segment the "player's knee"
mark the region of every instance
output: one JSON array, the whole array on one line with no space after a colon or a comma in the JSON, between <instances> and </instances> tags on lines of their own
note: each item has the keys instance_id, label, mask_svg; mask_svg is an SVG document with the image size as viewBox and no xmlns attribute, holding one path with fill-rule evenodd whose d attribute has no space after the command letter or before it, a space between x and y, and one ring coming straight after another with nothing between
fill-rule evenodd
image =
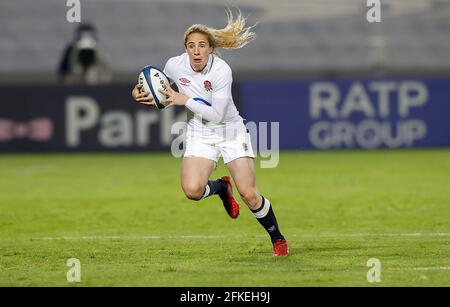
<instances>
[{"instance_id":1,"label":"player's knee","mask_svg":"<svg viewBox=\"0 0 450 307\"><path fill-rule=\"evenodd\" d=\"M240 190L240 195L243 200L248 204L252 206L256 206L258 203L258 194L257 194L255 189L249 188L241 191Z\"/></svg>"},{"instance_id":2,"label":"player's knee","mask_svg":"<svg viewBox=\"0 0 450 307\"><path fill-rule=\"evenodd\" d=\"M199 185L189 185L189 184L183 186L183 190L187 198L191 200L200 200L203 195L204 191L204 187L203 187Z\"/></svg>"}]
</instances>

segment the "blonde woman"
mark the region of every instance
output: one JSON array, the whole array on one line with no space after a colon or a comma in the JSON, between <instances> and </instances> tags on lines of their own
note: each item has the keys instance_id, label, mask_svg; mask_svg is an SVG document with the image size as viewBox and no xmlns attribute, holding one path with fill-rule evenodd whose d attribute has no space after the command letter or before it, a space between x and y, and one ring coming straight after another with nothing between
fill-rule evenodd
<instances>
[{"instance_id":1,"label":"blonde woman","mask_svg":"<svg viewBox=\"0 0 450 307\"><path fill-rule=\"evenodd\" d=\"M239 13L235 19L229 11L227 26L220 30L197 24L190 26L184 34L184 45L187 53L168 59L163 72L177 85L179 93L169 88L166 93L170 105L183 106L187 109L187 125L186 148L182 162L181 177L181 185L185 194L189 199L197 201L212 195L218 195L221 199L226 211L231 218L237 218L239 214L239 204L233 196L232 190L233 180L241 197L259 222L269 234L273 245L273 256L287 256L289 252L287 243L280 231L270 201L257 192L253 161L254 155L249 135L241 117L233 101L231 90L232 72L228 64L213 52L219 48L240 49L256 36L249 27L245 27L245 18ZM208 180L214 170L220 157L222 157L232 177L226 176L216 180ZM140 93L141 85L137 84L132 91L133 98L140 103L155 106L150 92Z\"/></svg>"}]
</instances>

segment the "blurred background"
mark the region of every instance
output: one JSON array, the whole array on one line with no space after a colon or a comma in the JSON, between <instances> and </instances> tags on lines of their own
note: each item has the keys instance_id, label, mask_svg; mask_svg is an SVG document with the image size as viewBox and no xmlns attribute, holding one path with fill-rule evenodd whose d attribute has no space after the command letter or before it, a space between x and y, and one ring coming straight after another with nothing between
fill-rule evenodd
<instances>
[{"instance_id":1,"label":"blurred background","mask_svg":"<svg viewBox=\"0 0 450 307\"><path fill-rule=\"evenodd\" d=\"M168 110L161 113L133 104L129 94L141 68L149 64L163 68L167 59L183 52L183 32L194 22L220 28L226 25L226 8L239 8L257 33L258 38L240 50L219 50L220 54L233 69L235 101L244 117L251 122L280 122L280 148L294 149L387 148L410 147L441 147L450 145L449 103L450 87L450 0L381 0L381 22L369 22L366 15L372 7L362 0L241 0L237 1L175 0L93 0L80 2L80 22L73 22L75 1L47 0L8 0L0 2L0 151L91 151L168 149L170 145L172 123L182 119L181 110Z\"/></svg>"}]
</instances>

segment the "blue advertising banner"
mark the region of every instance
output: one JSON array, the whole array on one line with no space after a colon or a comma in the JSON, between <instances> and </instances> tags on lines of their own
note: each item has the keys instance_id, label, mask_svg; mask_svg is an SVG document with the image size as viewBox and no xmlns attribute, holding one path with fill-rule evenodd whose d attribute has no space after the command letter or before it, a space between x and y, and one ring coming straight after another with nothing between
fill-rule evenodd
<instances>
[{"instance_id":1,"label":"blue advertising banner","mask_svg":"<svg viewBox=\"0 0 450 307\"><path fill-rule=\"evenodd\" d=\"M250 122L279 122L279 145L281 149L357 149L424 147L441 147L450 146L450 78L440 79L397 79L333 80L270 80L248 81L240 83L241 114Z\"/></svg>"},{"instance_id":2,"label":"blue advertising banner","mask_svg":"<svg viewBox=\"0 0 450 307\"><path fill-rule=\"evenodd\" d=\"M264 152L273 148L288 149L355 149L425 147L450 147L450 79L406 79L327 80L259 80L236 82L233 88L233 96L252 136L254 151ZM0 86L0 152L59 151L132 151L169 150L177 133L172 131L173 124L186 121L183 108L172 108L162 111L151 110L134 102L130 96L131 84L112 84L101 86L66 86L56 85Z\"/></svg>"},{"instance_id":3,"label":"blue advertising banner","mask_svg":"<svg viewBox=\"0 0 450 307\"><path fill-rule=\"evenodd\" d=\"M174 136L171 132L173 123L184 121L186 116L182 109L171 108L163 111L154 110L133 101L130 94L133 85L125 84L95 86L66 86L56 85L0 86L0 153L7 152L33 152L72 151L76 152L93 151L134 151L167 150L171 146Z\"/></svg>"}]
</instances>

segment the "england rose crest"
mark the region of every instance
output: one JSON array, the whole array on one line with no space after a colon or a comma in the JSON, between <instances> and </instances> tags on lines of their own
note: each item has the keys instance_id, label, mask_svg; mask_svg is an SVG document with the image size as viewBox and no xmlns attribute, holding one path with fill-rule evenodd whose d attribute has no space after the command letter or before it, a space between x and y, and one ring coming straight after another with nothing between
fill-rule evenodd
<instances>
[{"instance_id":1,"label":"england rose crest","mask_svg":"<svg viewBox=\"0 0 450 307\"><path fill-rule=\"evenodd\" d=\"M211 82L207 80L205 80L204 83L204 87L207 92L211 91L213 89L212 86Z\"/></svg>"}]
</instances>

